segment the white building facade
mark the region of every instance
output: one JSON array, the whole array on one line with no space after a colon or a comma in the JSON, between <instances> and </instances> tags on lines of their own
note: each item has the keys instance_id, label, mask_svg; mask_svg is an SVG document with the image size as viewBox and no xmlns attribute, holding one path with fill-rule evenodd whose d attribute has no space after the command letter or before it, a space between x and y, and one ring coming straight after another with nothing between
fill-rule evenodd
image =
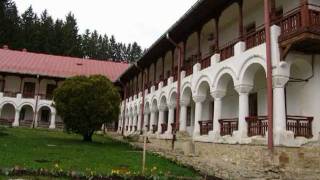
<instances>
[{"instance_id":1,"label":"white building facade","mask_svg":"<svg viewBox=\"0 0 320 180\"><path fill-rule=\"evenodd\" d=\"M114 82L119 75L128 67L128 63L122 63L107 61L101 61L86 59L40 54L21 51L10 50L6 45L0 51L0 125L4 125L16 127L22 126L25 127L37 127L55 129L63 129L63 119L58 115L54 106L53 96L54 90L62 85L63 81L67 78L78 75L82 75L86 76L99 74L107 77Z\"/></svg>"},{"instance_id":2,"label":"white building facade","mask_svg":"<svg viewBox=\"0 0 320 180\"><path fill-rule=\"evenodd\" d=\"M179 21L168 31L172 39L178 42L182 50L180 54L178 49L166 44L165 36L161 37L138 62L136 66L131 66L120 78L126 85L125 99L121 105L118 132L127 135L140 133L144 129L150 137L161 139L171 139L174 127L179 127L178 132L198 142L204 142L234 144L267 144L268 135L267 102L267 88L266 73L267 69L264 21L264 0L236 0L228 3L215 3L208 1L200 1ZM318 140L320 131L320 111L316 108L320 107L320 74L319 32L320 24L320 2L315 0L271 0L271 51L273 90L273 126L274 146L301 146L309 142ZM177 72L179 56L182 56L182 72ZM181 84L179 93L177 86L177 73L179 73ZM177 104L177 93L180 94L179 100L180 112L176 112ZM180 113L178 121L176 113ZM209 15L209 11L214 12Z\"/></svg>"}]
</instances>

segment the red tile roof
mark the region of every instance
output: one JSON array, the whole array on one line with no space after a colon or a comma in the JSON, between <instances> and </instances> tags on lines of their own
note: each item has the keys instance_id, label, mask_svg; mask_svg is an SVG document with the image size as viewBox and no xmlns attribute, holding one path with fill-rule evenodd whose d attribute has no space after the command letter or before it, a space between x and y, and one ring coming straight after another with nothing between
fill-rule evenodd
<instances>
[{"instance_id":1,"label":"red tile roof","mask_svg":"<svg viewBox=\"0 0 320 180\"><path fill-rule=\"evenodd\" d=\"M77 75L95 75L97 74L104 75L112 81L114 81L130 66L126 63L122 63L107 61L102 61L77 58L34 53L11 50L4 49L0 49L0 72L16 73L21 74L27 74L47 76L54 77L65 78Z\"/></svg>"}]
</instances>

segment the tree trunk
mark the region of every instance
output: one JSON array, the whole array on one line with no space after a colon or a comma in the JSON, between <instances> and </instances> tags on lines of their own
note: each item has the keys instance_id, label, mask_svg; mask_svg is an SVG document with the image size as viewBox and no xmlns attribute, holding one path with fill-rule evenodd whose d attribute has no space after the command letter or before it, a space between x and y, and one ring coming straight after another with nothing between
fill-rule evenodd
<instances>
[{"instance_id":1,"label":"tree trunk","mask_svg":"<svg viewBox=\"0 0 320 180\"><path fill-rule=\"evenodd\" d=\"M86 142L92 142L92 138L93 132L88 132L85 134L83 134L83 141Z\"/></svg>"}]
</instances>

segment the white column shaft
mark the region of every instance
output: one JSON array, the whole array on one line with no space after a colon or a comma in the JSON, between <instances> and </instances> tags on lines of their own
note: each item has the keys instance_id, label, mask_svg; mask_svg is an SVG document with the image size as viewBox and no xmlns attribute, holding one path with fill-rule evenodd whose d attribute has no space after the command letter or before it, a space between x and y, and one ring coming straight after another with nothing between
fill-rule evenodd
<instances>
[{"instance_id":1,"label":"white column shaft","mask_svg":"<svg viewBox=\"0 0 320 180\"><path fill-rule=\"evenodd\" d=\"M51 115L50 124L49 128L51 129L55 129L55 122L56 114L52 113Z\"/></svg>"},{"instance_id":2,"label":"white column shaft","mask_svg":"<svg viewBox=\"0 0 320 180\"><path fill-rule=\"evenodd\" d=\"M15 112L15 118L12 126L17 127L19 126L19 124L20 112L21 111L17 110Z\"/></svg>"},{"instance_id":3,"label":"white column shaft","mask_svg":"<svg viewBox=\"0 0 320 180\"><path fill-rule=\"evenodd\" d=\"M221 98L215 98L214 101L214 111L213 124L213 128L214 132L215 132L219 133L220 131L220 126L219 119L221 119L221 114L222 102Z\"/></svg>"},{"instance_id":4,"label":"white column shaft","mask_svg":"<svg viewBox=\"0 0 320 180\"><path fill-rule=\"evenodd\" d=\"M174 123L174 108L170 108L169 111L167 129L167 133L170 134L172 133L172 123Z\"/></svg>"},{"instance_id":5,"label":"white column shaft","mask_svg":"<svg viewBox=\"0 0 320 180\"><path fill-rule=\"evenodd\" d=\"M247 127L248 129L247 123L245 119L249 114L249 98L248 93L239 93L239 128L239 132L241 132L241 136L247 136Z\"/></svg>"},{"instance_id":6,"label":"white column shaft","mask_svg":"<svg viewBox=\"0 0 320 180\"><path fill-rule=\"evenodd\" d=\"M186 131L186 127L187 113L187 106L181 106L180 109L180 129L179 127L180 131L184 132L182 131Z\"/></svg>"},{"instance_id":7,"label":"white column shaft","mask_svg":"<svg viewBox=\"0 0 320 180\"><path fill-rule=\"evenodd\" d=\"M273 128L274 126L274 132L277 132L286 130L286 119L285 100L285 95L284 88L282 87L278 87L273 89L273 94L274 102L276 102L273 107L274 115L273 114L274 123Z\"/></svg>"},{"instance_id":8,"label":"white column shaft","mask_svg":"<svg viewBox=\"0 0 320 180\"><path fill-rule=\"evenodd\" d=\"M202 102L196 102L195 109L195 120L194 131L193 135L196 136L200 134L200 130L199 121L201 120L202 116Z\"/></svg>"},{"instance_id":9,"label":"white column shaft","mask_svg":"<svg viewBox=\"0 0 320 180\"><path fill-rule=\"evenodd\" d=\"M159 112L158 127L158 131L157 131L159 135L162 131L162 127L161 124L165 123L164 122L164 111L160 110Z\"/></svg>"}]
</instances>

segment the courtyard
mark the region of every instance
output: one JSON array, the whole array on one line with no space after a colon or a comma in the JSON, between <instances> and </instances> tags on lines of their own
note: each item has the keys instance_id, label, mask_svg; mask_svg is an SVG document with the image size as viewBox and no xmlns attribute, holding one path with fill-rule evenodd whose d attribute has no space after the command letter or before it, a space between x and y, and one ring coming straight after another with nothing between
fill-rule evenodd
<instances>
[{"instance_id":1,"label":"courtyard","mask_svg":"<svg viewBox=\"0 0 320 180\"><path fill-rule=\"evenodd\" d=\"M69 134L59 131L53 131L41 129L11 128L0 127L0 169L2 169L2 177L5 177L5 171L14 168L26 169L35 171L52 172L61 172L66 174L71 173L86 176L96 176L100 175L107 176L113 175L128 176L137 176L141 174L142 150L133 148L126 143L115 141L108 137L101 135L94 135L93 139L94 143L86 143L81 140L81 136L73 134ZM146 161L146 172L147 176L183 178L188 178L193 179L201 176L193 170L176 164L168 160L153 154L148 153Z\"/></svg>"}]
</instances>

